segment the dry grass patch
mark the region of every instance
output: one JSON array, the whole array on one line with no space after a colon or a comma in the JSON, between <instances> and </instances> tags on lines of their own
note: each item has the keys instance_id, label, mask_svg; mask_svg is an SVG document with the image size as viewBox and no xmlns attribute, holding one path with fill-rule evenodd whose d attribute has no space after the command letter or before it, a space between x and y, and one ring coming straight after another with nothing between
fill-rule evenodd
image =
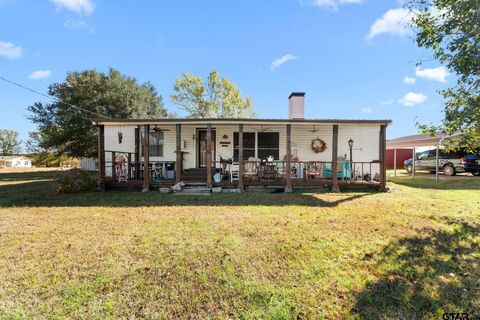
<instances>
[{"instance_id":1,"label":"dry grass patch","mask_svg":"<svg viewBox=\"0 0 480 320\"><path fill-rule=\"evenodd\" d=\"M199 197L117 192L95 193L80 196L55 194L50 182L35 182L32 176L26 176L23 184L5 185L0 178L0 318L75 318L92 319L115 318L235 318L242 319L347 318L366 319L435 317L445 311L480 312L479 279L479 206L475 182L458 190L423 188L398 180L391 193L321 193L263 194L253 193L204 196Z\"/></svg>"}]
</instances>

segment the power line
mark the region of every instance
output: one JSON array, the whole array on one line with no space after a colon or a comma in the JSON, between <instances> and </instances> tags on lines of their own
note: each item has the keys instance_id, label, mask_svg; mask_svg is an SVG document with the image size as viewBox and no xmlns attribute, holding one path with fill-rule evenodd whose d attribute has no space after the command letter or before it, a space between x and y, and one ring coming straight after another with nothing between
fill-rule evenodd
<instances>
[{"instance_id":1,"label":"power line","mask_svg":"<svg viewBox=\"0 0 480 320\"><path fill-rule=\"evenodd\" d=\"M87 112L96 116L99 116L103 118L107 118L110 119L110 117L79 107L68 103L61 100L57 98L54 98L50 96L20 84L5 78L4 77L0 75L0 80L2 80L6 82L21 88L25 90L29 91L47 98L56 100L56 101L65 105L73 108L79 111L82 111ZM88 119L86 120L90 120L92 119Z\"/></svg>"}]
</instances>

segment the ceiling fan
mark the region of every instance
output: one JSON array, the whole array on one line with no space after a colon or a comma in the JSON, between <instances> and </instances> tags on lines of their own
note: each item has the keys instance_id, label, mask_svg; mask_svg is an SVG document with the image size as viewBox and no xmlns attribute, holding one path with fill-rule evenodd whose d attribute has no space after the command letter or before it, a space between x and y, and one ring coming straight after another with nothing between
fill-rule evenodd
<instances>
[{"instance_id":1,"label":"ceiling fan","mask_svg":"<svg viewBox=\"0 0 480 320\"><path fill-rule=\"evenodd\" d=\"M261 132L265 132L269 130L271 129L269 128L264 128L264 126L265 125L261 124L261 128L260 130Z\"/></svg>"},{"instance_id":2,"label":"ceiling fan","mask_svg":"<svg viewBox=\"0 0 480 320\"><path fill-rule=\"evenodd\" d=\"M164 129L158 128L158 127L156 124L152 130L156 132L158 132L171 131L168 129Z\"/></svg>"},{"instance_id":3,"label":"ceiling fan","mask_svg":"<svg viewBox=\"0 0 480 320\"><path fill-rule=\"evenodd\" d=\"M309 130L310 132L315 133L319 131L319 129L317 129L315 124L314 123L312 130Z\"/></svg>"}]
</instances>

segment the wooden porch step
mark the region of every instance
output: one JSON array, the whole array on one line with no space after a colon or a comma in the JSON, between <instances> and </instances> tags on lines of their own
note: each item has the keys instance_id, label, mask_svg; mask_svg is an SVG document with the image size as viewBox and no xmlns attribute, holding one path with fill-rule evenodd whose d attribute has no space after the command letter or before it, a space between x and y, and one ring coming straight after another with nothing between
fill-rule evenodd
<instances>
[{"instance_id":1,"label":"wooden porch step","mask_svg":"<svg viewBox=\"0 0 480 320\"><path fill-rule=\"evenodd\" d=\"M189 181L185 182L184 180L185 184L185 188L186 186L187 188L191 186L196 187L201 186L206 187L206 183L204 182L187 182Z\"/></svg>"},{"instance_id":2,"label":"wooden porch step","mask_svg":"<svg viewBox=\"0 0 480 320\"><path fill-rule=\"evenodd\" d=\"M197 195L207 195L211 194L211 193L210 189L206 188L206 186L202 186L198 185L199 186L195 186L189 185L191 186L186 185L181 191L176 192L176 194L180 194Z\"/></svg>"}]
</instances>

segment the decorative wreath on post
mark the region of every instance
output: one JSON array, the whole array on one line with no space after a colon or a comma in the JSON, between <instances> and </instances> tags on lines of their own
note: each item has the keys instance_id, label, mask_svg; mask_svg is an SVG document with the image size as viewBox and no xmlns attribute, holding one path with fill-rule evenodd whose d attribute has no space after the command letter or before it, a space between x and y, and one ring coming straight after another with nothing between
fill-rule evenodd
<instances>
[{"instance_id":1,"label":"decorative wreath on post","mask_svg":"<svg viewBox=\"0 0 480 320\"><path fill-rule=\"evenodd\" d=\"M324 152L327 148L326 142L323 140L318 138L313 140L312 141L311 148L315 153L319 153Z\"/></svg>"}]
</instances>

